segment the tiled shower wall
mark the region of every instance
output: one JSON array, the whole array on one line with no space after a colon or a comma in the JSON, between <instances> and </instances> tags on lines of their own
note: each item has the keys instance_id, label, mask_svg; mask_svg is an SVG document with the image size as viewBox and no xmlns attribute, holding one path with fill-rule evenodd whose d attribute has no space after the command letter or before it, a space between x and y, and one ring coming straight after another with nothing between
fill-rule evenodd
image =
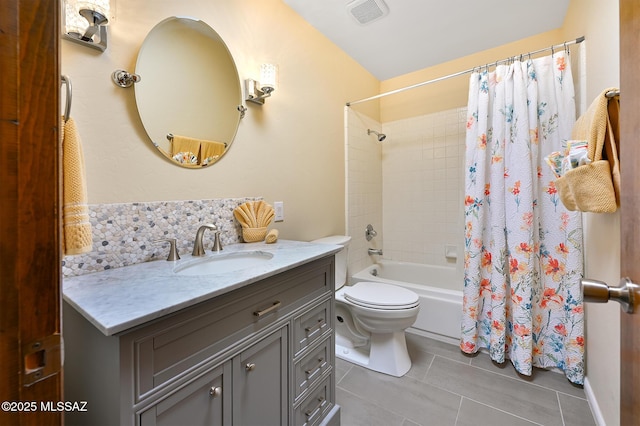
<instances>
[{"instance_id":1,"label":"tiled shower wall","mask_svg":"<svg viewBox=\"0 0 640 426\"><path fill-rule=\"evenodd\" d=\"M347 210L347 232L352 238L349 248L349 255L348 272L352 274L363 269L373 263L374 257L367 255L367 248L382 248L384 235L382 223L382 144L378 142L374 135L367 135L367 129L381 131L380 124L369 118L356 112L350 108L345 108L345 133L347 196L346 204ZM365 238L365 227L370 223L379 234L369 243Z\"/></svg>"},{"instance_id":2,"label":"tiled shower wall","mask_svg":"<svg viewBox=\"0 0 640 426\"><path fill-rule=\"evenodd\" d=\"M350 275L375 262L376 256L367 255L367 248L383 248L384 258L425 264L461 267L463 251L463 218L462 203L464 179L463 172L466 124L466 107L380 124L347 108L345 120L347 179L347 229L352 238L349 254ZM371 243L364 239L364 229L370 222L379 233ZM388 137L382 142L377 142L376 137L367 135L367 128L383 131Z\"/></svg>"},{"instance_id":3,"label":"tiled shower wall","mask_svg":"<svg viewBox=\"0 0 640 426\"><path fill-rule=\"evenodd\" d=\"M386 258L395 260L445 266L455 266L457 262L454 253L461 261L463 253L463 217L462 202L464 183L463 171L465 150L466 118L466 107L445 111L382 124L382 128L387 137L384 143L382 156L384 252Z\"/></svg>"}]
</instances>

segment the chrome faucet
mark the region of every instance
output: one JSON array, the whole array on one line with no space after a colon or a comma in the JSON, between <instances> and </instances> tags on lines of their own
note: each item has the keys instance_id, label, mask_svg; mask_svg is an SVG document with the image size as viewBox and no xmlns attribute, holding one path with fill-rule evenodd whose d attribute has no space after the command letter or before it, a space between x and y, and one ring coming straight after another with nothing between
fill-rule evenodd
<instances>
[{"instance_id":1,"label":"chrome faucet","mask_svg":"<svg viewBox=\"0 0 640 426\"><path fill-rule=\"evenodd\" d=\"M383 253L382 249L377 249L369 248L368 250L368 254L371 255L383 255Z\"/></svg>"},{"instance_id":2,"label":"chrome faucet","mask_svg":"<svg viewBox=\"0 0 640 426\"><path fill-rule=\"evenodd\" d=\"M376 232L371 224L368 224L366 227L365 232L365 236L367 241L371 241L373 238L377 236L377 232Z\"/></svg>"},{"instance_id":3,"label":"chrome faucet","mask_svg":"<svg viewBox=\"0 0 640 426\"><path fill-rule=\"evenodd\" d=\"M192 256L204 256L205 252L203 244L203 238L204 232L208 229L214 231L218 231L217 227L213 224L206 224L199 227L197 231L194 243L194 247L192 252Z\"/></svg>"}]
</instances>

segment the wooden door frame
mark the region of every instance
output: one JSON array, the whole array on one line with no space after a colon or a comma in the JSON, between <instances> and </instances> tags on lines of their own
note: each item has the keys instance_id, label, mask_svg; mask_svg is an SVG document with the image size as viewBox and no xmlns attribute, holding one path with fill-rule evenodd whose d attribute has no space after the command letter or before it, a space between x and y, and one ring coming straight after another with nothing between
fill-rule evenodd
<instances>
[{"instance_id":1,"label":"wooden door frame","mask_svg":"<svg viewBox=\"0 0 640 426\"><path fill-rule=\"evenodd\" d=\"M636 283L640 281L640 262L632 255L640 252L640 120L638 116L640 109L640 79L637 72L640 66L640 3L636 0L620 0L620 103L621 107L620 120L621 195L621 275L632 279ZM640 377L640 313L630 314L621 314L621 346L620 350L621 376L620 414L621 424L636 424L640 415L640 387L637 382Z\"/></svg>"},{"instance_id":2,"label":"wooden door frame","mask_svg":"<svg viewBox=\"0 0 640 426\"><path fill-rule=\"evenodd\" d=\"M0 4L0 69L2 73L0 96L0 359L1 400L18 402L11 411L0 410L0 424L62 424L62 413L43 409L39 401L62 401L62 377L59 360L50 351L35 351L33 357L25 358L26 354L46 338L60 333L61 291L60 196L60 147L59 138L60 116L60 71L59 66L60 0L3 0ZM46 362L54 373L33 376L32 372ZM41 377L34 384L27 383L34 377Z\"/></svg>"}]
</instances>

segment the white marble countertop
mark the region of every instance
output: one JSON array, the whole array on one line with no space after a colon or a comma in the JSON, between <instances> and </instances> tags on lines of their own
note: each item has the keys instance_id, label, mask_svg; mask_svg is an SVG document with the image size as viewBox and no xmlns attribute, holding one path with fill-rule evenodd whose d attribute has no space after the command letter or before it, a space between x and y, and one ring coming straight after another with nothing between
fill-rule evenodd
<instances>
[{"instance_id":1,"label":"white marble countertop","mask_svg":"<svg viewBox=\"0 0 640 426\"><path fill-rule=\"evenodd\" d=\"M181 259L177 261L158 260L79 276L63 278L63 299L73 307L104 334L108 336L123 332L131 328L215 297L319 258L335 253L340 250L340 246L281 240L273 244L258 243L226 245L219 255L207 250L207 257L219 256L234 252L260 251L274 254L272 258L257 266L245 269L210 275L186 276L174 273L174 268L185 263L202 257L195 258L188 254L181 255Z\"/></svg>"}]
</instances>

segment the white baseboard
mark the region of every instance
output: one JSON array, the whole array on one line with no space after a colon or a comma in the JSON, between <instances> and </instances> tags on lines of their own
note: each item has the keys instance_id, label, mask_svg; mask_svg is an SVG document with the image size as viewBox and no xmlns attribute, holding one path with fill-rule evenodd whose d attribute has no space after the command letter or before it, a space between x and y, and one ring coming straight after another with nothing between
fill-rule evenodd
<instances>
[{"instance_id":1,"label":"white baseboard","mask_svg":"<svg viewBox=\"0 0 640 426\"><path fill-rule=\"evenodd\" d=\"M585 377L584 384L584 389L588 403L595 421L598 426L606 426L606 424L601 411L598 404L587 376Z\"/></svg>"}]
</instances>

